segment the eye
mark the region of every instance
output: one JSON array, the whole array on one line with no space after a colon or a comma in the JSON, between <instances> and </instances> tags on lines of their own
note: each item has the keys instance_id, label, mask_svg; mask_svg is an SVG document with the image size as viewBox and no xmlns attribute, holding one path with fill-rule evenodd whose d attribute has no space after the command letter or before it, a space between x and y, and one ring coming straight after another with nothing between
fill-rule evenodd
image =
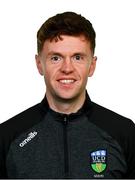
<instances>
[{"instance_id":1,"label":"eye","mask_svg":"<svg viewBox=\"0 0 135 180\"><path fill-rule=\"evenodd\" d=\"M52 56L51 59L52 61L56 61L56 62L61 60L61 57L59 56Z\"/></svg>"},{"instance_id":2,"label":"eye","mask_svg":"<svg viewBox=\"0 0 135 180\"><path fill-rule=\"evenodd\" d=\"M75 60L80 60L81 58L81 56L79 55L75 55Z\"/></svg>"},{"instance_id":3,"label":"eye","mask_svg":"<svg viewBox=\"0 0 135 180\"><path fill-rule=\"evenodd\" d=\"M83 56L79 55L81 54L76 54L78 55L73 56L73 60L74 60L78 61L83 60Z\"/></svg>"}]
</instances>

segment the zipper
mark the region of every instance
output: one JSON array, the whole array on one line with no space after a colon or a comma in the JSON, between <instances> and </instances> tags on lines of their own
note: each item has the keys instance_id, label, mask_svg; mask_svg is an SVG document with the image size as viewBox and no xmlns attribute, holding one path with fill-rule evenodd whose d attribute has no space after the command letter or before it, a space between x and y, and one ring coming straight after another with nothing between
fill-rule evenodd
<instances>
[{"instance_id":1,"label":"zipper","mask_svg":"<svg viewBox=\"0 0 135 180\"><path fill-rule=\"evenodd\" d=\"M64 133L63 131L64 137L63 135L64 139L64 164L65 178L68 178L69 174L69 164L68 149L68 142L67 138L68 140L67 135L67 130L68 120L66 116L64 118L64 128L63 129Z\"/></svg>"}]
</instances>

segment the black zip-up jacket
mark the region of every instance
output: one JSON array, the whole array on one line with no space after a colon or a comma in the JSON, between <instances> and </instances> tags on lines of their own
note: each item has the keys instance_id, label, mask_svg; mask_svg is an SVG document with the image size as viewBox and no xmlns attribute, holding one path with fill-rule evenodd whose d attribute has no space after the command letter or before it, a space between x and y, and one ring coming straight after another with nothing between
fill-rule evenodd
<instances>
[{"instance_id":1,"label":"black zip-up jacket","mask_svg":"<svg viewBox=\"0 0 135 180\"><path fill-rule=\"evenodd\" d=\"M14 179L18 178L30 179L34 178L43 179L67 178L78 179L110 178L116 179L117 178L125 178L130 179L135 178L135 124L130 120L92 102L87 95L84 105L78 112L69 115L57 113L50 109L46 98L44 98L42 102L28 109L0 125L0 178L9 178Z\"/></svg>"}]
</instances>

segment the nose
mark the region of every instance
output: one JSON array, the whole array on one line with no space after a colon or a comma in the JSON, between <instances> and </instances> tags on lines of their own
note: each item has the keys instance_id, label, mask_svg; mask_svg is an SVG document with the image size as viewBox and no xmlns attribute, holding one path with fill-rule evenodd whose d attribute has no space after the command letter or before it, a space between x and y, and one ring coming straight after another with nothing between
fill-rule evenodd
<instances>
[{"instance_id":1,"label":"nose","mask_svg":"<svg viewBox=\"0 0 135 180\"><path fill-rule=\"evenodd\" d=\"M64 59L64 61L62 63L61 67L61 71L66 74L69 74L73 72L74 70L73 62L72 62L70 58L68 58Z\"/></svg>"}]
</instances>

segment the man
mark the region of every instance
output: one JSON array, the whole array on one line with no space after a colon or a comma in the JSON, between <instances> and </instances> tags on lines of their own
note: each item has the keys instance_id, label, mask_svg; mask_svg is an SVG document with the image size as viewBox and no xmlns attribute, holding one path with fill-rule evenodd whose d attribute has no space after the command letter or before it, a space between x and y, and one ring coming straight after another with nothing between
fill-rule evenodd
<instances>
[{"instance_id":1,"label":"man","mask_svg":"<svg viewBox=\"0 0 135 180\"><path fill-rule=\"evenodd\" d=\"M36 62L39 73L44 76L46 87L46 94L42 102L30 108L0 125L0 178L41 178L70 178L75 179L86 178L90 179L99 178L135 178L135 126L132 121L105 108L98 105L90 100L89 96L86 91L87 78L93 75L96 65L96 56L94 56L95 42L95 32L90 22L82 16L72 12L66 12L50 18L42 25L37 34L37 39L38 53L36 56Z\"/></svg>"}]
</instances>

